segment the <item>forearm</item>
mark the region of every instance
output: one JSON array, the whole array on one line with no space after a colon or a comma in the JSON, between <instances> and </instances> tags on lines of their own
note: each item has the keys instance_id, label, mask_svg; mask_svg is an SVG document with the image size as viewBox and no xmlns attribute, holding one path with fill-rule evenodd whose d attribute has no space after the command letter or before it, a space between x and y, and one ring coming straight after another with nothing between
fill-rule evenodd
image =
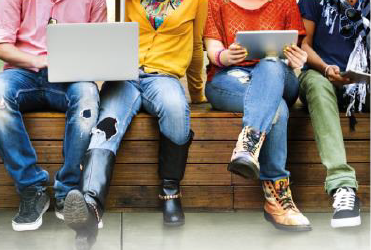
<instances>
[{"instance_id":1,"label":"forearm","mask_svg":"<svg viewBox=\"0 0 371 250\"><path fill-rule=\"evenodd\" d=\"M309 44L305 43L302 44L302 49L307 52L308 56L307 60L307 64L312 68L318 71L324 75L325 75L325 71L327 66L328 66L322 59L313 49Z\"/></svg>"},{"instance_id":2,"label":"forearm","mask_svg":"<svg viewBox=\"0 0 371 250\"><path fill-rule=\"evenodd\" d=\"M0 59L16 67L25 68L38 68L38 62L40 59L39 57L22 51L17 48L12 44L8 43L2 43L4 44L0 44Z\"/></svg>"},{"instance_id":3,"label":"forearm","mask_svg":"<svg viewBox=\"0 0 371 250\"><path fill-rule=\"evenodd\" d=\"M203 66L203 50L202 43L199 43L194 45L194 49L193 54L192 61L190 65L187 70L187 77L188 87L192 101L193 102L202 102L204 97L203 93L203 89L204 85L202 76Z\"/></svg>"},{"instance_id":4,"label":"forearm","mask_svg":"<svg viewBox=\"0 0 371 250\"><path fill-rule=\"evenodd\" d=\"M207 51L208 58L211 63L215 65L219 65L220 64L216 61L219 60L215 57L217 57L217 53L224 49L224 45L219 41L211 39L205 39L205 43Z\"/></svg>"}]
</instances>

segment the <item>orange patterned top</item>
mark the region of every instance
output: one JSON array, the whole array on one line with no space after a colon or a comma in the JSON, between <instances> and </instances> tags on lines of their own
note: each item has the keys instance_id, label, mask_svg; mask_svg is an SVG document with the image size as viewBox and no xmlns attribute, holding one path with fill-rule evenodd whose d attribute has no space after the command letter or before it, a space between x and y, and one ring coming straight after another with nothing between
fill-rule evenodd
<instances>
[{"instance_id":1,"label":"orange patterned top","mask_svg":"<svg viewBox=\"0 0 371 250\"><path fill-rule=\"evenodd\" d=\"M234 42L236 33L239 31L260 30L299 30L300 42L306 33L296 1L297 0L270 0L258 9L252 10L244 9L244 8L229 0L209 0L208 5L208 17L204 32L204 38L209 38L218 40L222 42L225 48L227 48ZM210 81L214 75L220 68L210 63L208 67L208 81ZM259 60L249 60L238 65L241 66L246 66L253 65L259 62Z\"/></svg>"}]
</instances>

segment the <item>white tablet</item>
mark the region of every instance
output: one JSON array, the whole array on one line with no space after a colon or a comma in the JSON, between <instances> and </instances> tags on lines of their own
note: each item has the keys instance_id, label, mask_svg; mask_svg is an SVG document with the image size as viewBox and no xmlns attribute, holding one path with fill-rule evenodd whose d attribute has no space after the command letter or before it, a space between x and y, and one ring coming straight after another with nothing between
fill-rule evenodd
<instances>
[{"instance_id":1,"label":"white tablet","mask_svg":"<svg viewBox=\"0 0 371 250\"><path fill-rule=\"evenodd\" d=\"M341 76L345 77L350 78L351 81L355 83L365 83L370 84L370 79L371 75L366 73L350 70L349 70L345 72L341 72Z\"/></svg>"},{"instance_id":2,"label":"white tablet","mask_svg":"<svg viewBox=\"0 0 371 250\"><path fill-rule=\"evenodd\" d=\"M261 31L241 31L237 33L236 38L236 42L242 46L246 48L249 53L245 60L260 59L264 58L268 56L277 56L281 58L285 58L283 51L284 47L293 44L297 44L298 38L298 30L263 30Z\"/></svg>"}]
</instances>

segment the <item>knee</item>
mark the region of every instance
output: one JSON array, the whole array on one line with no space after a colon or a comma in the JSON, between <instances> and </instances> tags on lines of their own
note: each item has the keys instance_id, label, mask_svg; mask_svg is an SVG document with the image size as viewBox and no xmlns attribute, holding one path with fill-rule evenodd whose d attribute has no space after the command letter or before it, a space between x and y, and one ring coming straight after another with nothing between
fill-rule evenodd
<instances>
[{"instance_id":1,"label":"knee","mask_svg":"<svg viewBox=\"0 0 371 250\"><path fill-rule=\"evenodd\" d=\"M160 129L163 134L173 142L179 145L185 144L188 140L190 129L189 123L190 117L190 113L188 104L186 101L174 100L169 99L169 100L163 102L162 111L160 114Z\"/></svg>"},{"instance_id":2,"label":"knee","mask_svg":"<svg viewBox=\"0 0 371 250\"><path fill-rule=\"evenodd\" d=\"M287 65L282 62L281 60L263 59L258 63L257 67L266 74L269 75L277 77L284 77L285 74L287 69Z\"/></svg>"},{"instance_id":3,"label":"knee","mask_svg":"<svg viewBox=\"0 0 371 250\"><path fill-rule=\"evenodd\" d=\"M319 74L316 75L311 77L308 77L304 78L302 83L304 86L305 95L310 98L312 97L317 98L328 96L336 96L335 92L334 87L330 81L326 78L323 76Z\"/></svg>"},{"instance_id":4,"label":"knee","mask_svg":"<svg viewBox=\"0 0 371 250\"><path fill-rule=\"evenodd\" d=\"M287 105L285 100L282 99L280 103L279 108L278 108L273 121L273 124L275 124L283 122L287 123L287 122L289 118L289 109Z\"/></svg>"}]
</instances>

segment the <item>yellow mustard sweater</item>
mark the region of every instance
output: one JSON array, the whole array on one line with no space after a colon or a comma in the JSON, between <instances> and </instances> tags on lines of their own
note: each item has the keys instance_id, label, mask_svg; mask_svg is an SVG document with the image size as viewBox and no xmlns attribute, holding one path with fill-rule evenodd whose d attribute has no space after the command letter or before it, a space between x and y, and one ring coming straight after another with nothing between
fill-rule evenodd
<instances>
[{"instance_id":1,"label":"yellow mustard sweater","mask_svg":"<svg viewBox=\"0 0 371 250\"><path fill-rule=\"evenodd\" d=\"M184 0L178 8L168 16L156 31L147 18L146 13L139 0L126 0L125 17L125 22L139 22L139 64L147 73L158 72L164 74L172 75L180 78L187 74L188 86L192 101L199 102L203 100L203 82L202 78L203 62L203 45L202 40L204 27L206 22L208 5L207 0Z\"/></svg>"}]
</instances>

